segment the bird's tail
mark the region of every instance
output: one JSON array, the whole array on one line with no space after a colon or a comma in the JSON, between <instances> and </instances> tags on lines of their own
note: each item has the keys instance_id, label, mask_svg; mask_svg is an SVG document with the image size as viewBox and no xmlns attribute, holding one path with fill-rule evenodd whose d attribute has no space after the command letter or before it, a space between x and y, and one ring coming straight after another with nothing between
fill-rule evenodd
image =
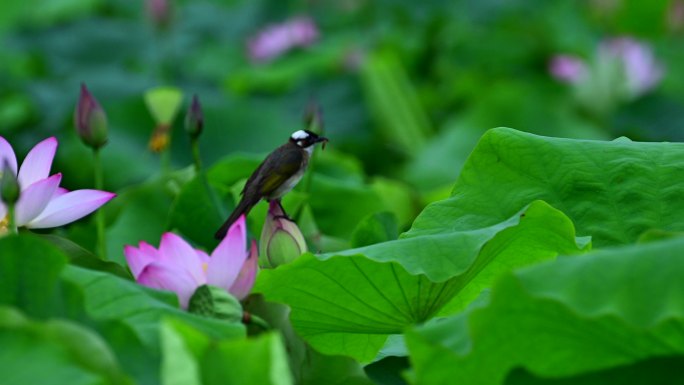
<instances>
[{"instance_id":1,"label":"bird's tail","mask_svg":"<svg viewBox=\"0 0 684 385\"><path fill-rule=\"evenodd\" d=\"M215 234L215 238L220 240L225 237L231 225L242 215L247 215L251 209L258 201L255 202L250 200L243 196L243 197L234 210L228 218L219 229Z\"/></svg>"}]
</instances>

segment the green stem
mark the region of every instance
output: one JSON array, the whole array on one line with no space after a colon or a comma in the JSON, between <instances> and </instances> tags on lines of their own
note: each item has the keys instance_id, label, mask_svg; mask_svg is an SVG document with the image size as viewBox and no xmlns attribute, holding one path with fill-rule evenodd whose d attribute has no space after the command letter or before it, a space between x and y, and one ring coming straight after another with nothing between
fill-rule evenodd
<instances>
[{"instance_id":1,"label":"green stem","mask_svg":"<svg viewBox=\"0 0 684 385\"><path fill-rule=\"evenodd\" d=\"M9 232L13 234L17 234L18 230L15 224L15 205L13 204L8 204L7 206L8 224L8 228Z\"/></svg>"},{"instance_id":2,"label":"green stem","mask_svg":"<svg viewBox=\"0 0 684 385\"><path fill-rule=\"evenodd\" d=\"M199 146L199 142L196 138L192 138L191 141L192 152L196 173L200 179L204 189L211 200L211 202L222 218L226 215L224 208L221 204L219 199L216 193L210 186L206 173L202 169L202 164L200 154Z\"/></svg>"},{"instance_id":3,"label":"green stem","mask_svg":"<svg viewBox=\"0 0 684 385\"><path fill-rule=\"evenodd\" d=\"M271 327L266 321L259 317L253 314L250 314L250 317L249 324L251 324L261 328L262 330L266 331L271 330Z\"/></svg>"},{"instance_id":4,"label":"green stem","mask_svg":"<svg viewBox=\"0 0 684 385\"><path fill-rule=\"evenodd\" d=\"M201 174L202 166L199 147L199 142L196 138L192 138L191 141L192 153L196 172L198 175Z\"/></svg>"},{"instance_id":5,"label":"green stem","mask_svg":"<svg viewBox=\"0 0 684 385\"><path fill-rule=\"evenodd\" d=\"M302 189L308 198L310 192L317 156L318 151L314 151L311 156L308 166L304 180ZM304 205L301 205L298 212L292 217L299 219L303 211Z\"/></svg>"},{"instance_id":6,"label":"green stem","mask_svg":"<svg viewBox=\"0 0 684 385\"><path fill-rule=\"evenodd\" d=\"M95 215L96 229L96 248L101 259L106 259L106 250L105 227L105 223L104 212L101 210L97 210ZM100 148L93 149L94 159L94 169L95 189L99 190L103 190L103 173L100 152Z\"/></svg>"},{"instance_id":7,"label":"green stem","mask_svg":"<svg viewBox=\"0 0 684 385\"><path fill-rule=\"evenodd\" d=\"M171 163L170 146L170 142L167 147L161 151L160 156L161 168L161 172L163 176L167 176L171 171Z\"/></svg>"}]
</instances>

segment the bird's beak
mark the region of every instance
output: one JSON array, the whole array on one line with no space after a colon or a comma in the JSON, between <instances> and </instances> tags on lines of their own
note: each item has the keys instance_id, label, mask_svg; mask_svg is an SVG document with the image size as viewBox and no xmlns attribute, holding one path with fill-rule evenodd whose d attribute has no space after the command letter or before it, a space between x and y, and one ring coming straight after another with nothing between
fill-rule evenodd
<instances>
[{"instance_id":1,"label":"bird's beak","mask_svg":"<svg viewBox=\"0 0 684 385\"><path fill-rule=\"evenodd\" d=\"M328 141L329 141L328 138L320 136L316 139L317 144L318 142L322 142L322 149L325 149L325 147Z\"/></svg>"}]
</instances>

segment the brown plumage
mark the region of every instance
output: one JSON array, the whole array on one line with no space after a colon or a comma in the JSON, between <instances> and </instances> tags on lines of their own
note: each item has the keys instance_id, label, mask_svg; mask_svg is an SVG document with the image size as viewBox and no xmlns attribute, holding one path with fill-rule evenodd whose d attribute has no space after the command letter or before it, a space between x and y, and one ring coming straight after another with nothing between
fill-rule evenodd
<instances>
[{"instance_id":1,"label":"brown plumage","mask_svg":"<svg viewBox=\"0 0 684 385\"><path fill-rule=\"evenodd\" d=\"M307 167L314 145L319 142L327 142L327 139L304 129L293 133L289 141L279 147L269 154L248 179L241 193L242 198L234 210L214 236L218 239L223 239L230 227L242 214L247 215L253 206L263 199L270 201L274 199L278 200L295 186L302 177Z\"/></svg>"}]
</instances>

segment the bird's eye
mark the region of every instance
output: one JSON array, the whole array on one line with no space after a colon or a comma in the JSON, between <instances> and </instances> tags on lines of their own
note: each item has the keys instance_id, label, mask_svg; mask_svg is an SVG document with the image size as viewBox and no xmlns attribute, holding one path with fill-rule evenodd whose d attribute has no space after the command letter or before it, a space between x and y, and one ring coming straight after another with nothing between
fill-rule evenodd
<instances>
[{"instance_id":1,"label":"bird's eye","mask_svg":"<svg viewBox=\"0 0 684 385\"><path fill-rule=\"evenodd\" d=\"M301 141L298 141L296 142L299 147L303 147L303 141L299 140Z\"/></svg>"}]
</instances>

